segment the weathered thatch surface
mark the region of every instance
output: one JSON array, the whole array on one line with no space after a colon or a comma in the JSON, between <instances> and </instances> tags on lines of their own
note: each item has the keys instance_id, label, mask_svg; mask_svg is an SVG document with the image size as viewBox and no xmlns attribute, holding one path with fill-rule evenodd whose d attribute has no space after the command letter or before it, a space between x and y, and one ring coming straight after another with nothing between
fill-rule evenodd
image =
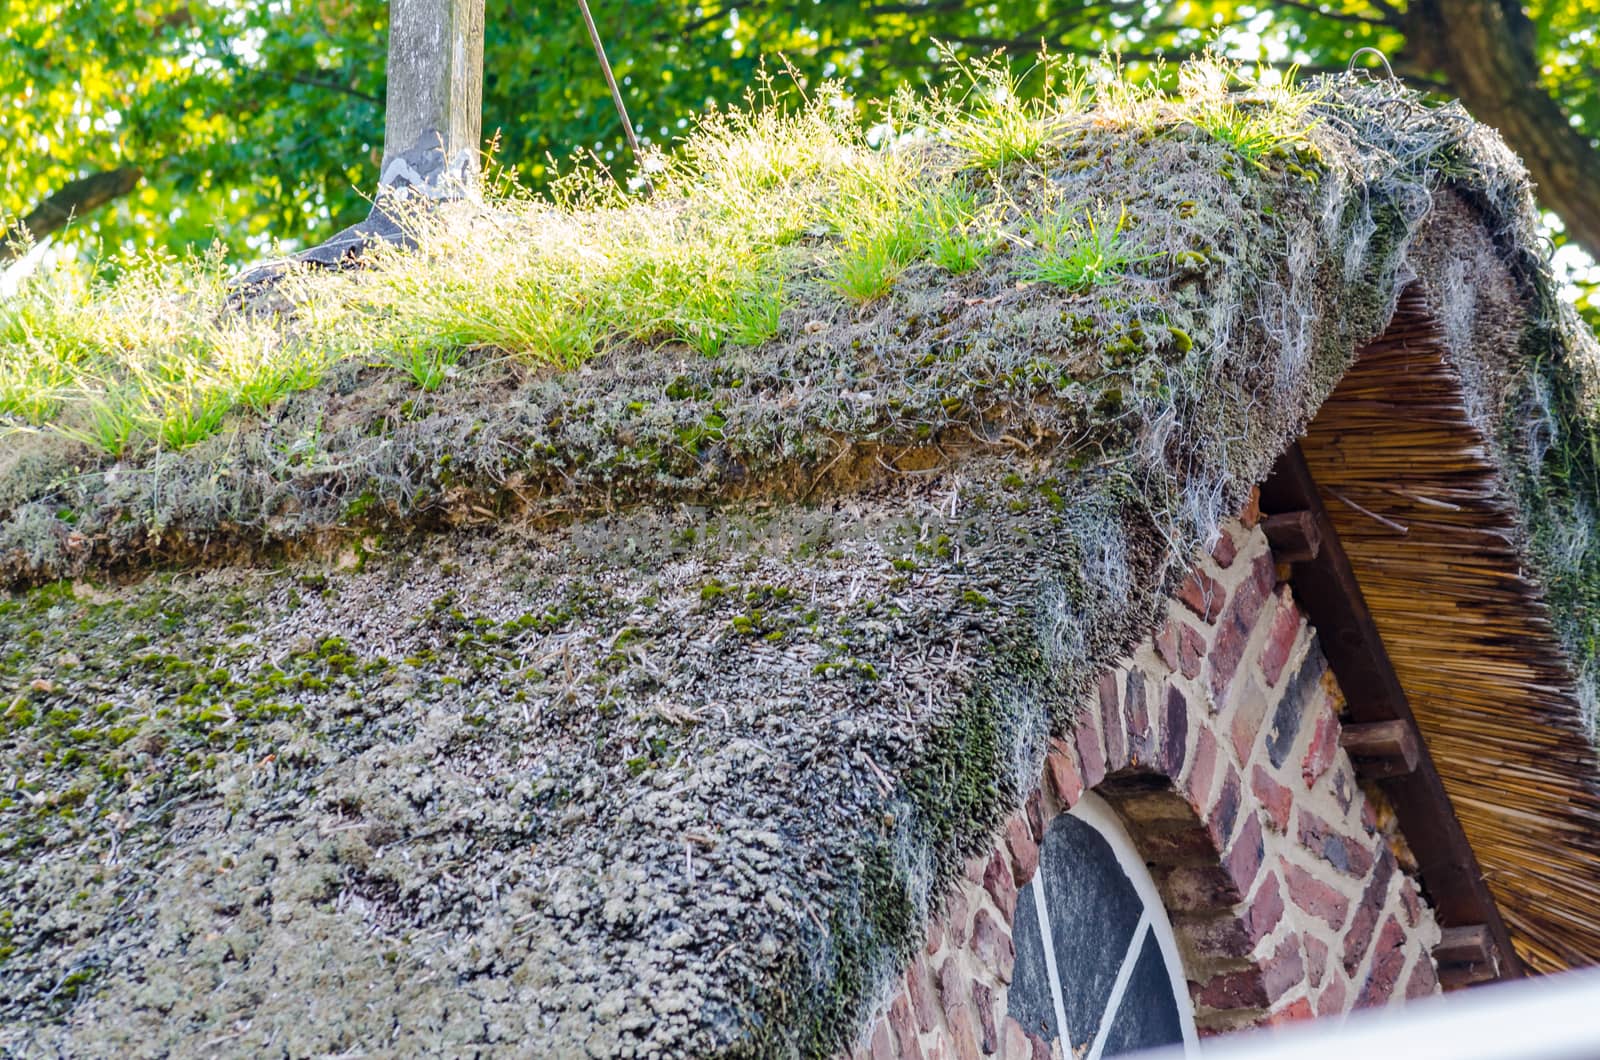
<instances>
[{"instance_id":1,"label":"weathered thatch surface","mask_svg":"<svg viewBox=\"0 0 1600 1060\"><path fill-rule=\"evenodd\" d=\"M851 1038L951 875L1033 783L1045 740L1096 673L1146 630L1184 565L1310 420L1363 343L1380 334L1412 272L1411 243L1440 194L1465 194L1530 308L1520 345L1476 385L1505 419L1502 460L1518 553L1548 598L1582 695L1594 684L1598 549L1583 535L1598 499L1589 415L1596 354L1542 268L1523 171L1498 140L1452 108L1427 110L1393 86L1350 81L1319 104L1318 159L1273 160L1259 173L1192 127L1130 132L1089 120L1064 131L1044 170L1073 201L1126 203L1148 258L1134 276L1083 295L1016 283L1004 253L961 281L914 269L883 304L857 313L819 296L791 311L774 343L709 361L669 349L622 349L572 374L471 383L406 402L356 371L224 440L141 466L45 476L58 453L14 450L0 487L0 547L13 586L188 564L122 587L63 580L0 603L6 777L0 787L0 1047L27 1054L459 1052L496 1044L546 1056L826 1054ZM317 422L315 459L268 461Z\"/></svg>"}]
</instances>

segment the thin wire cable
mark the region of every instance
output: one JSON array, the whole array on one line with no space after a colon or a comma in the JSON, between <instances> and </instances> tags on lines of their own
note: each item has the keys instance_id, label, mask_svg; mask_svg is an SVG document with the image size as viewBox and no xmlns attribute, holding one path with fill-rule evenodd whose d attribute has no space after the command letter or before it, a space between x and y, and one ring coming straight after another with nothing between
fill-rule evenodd
<instances>
[{"instance_id":1,"label":"thin wire cable","mask_svg":"<svg viewBox=\"0 0 1600 1060\"><path fill-rule=\"evenodd\" d=\"M638 142L622 96L605 51L587 0L578 0L579 5L616 109L621 120L627 141L636 163L640 168L646 194L653 194L653 188L649 179L643 172L643 160Z\"/></svg>"}]
</instances>

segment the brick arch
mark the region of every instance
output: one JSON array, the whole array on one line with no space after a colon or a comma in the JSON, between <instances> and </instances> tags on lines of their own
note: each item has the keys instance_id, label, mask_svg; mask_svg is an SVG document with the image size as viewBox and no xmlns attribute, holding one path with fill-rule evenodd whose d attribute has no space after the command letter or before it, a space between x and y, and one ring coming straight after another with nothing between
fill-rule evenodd
<instances>
[{"instance_id":1,"label":"brick arch","mask_svg":"<svg viewBox=\"0 0 1600 1060\"><path fill-rule=\"evenodd\" d=\"M1439 988L1430 951L1439 930L1405 870L1403 845L1383 825L1383 806L1368 800L1339 744L1342 697L1254 519L1249 514L1229 525L1213 553L1200 558L1157 631L1101 679L1068 736L1050 742L1039 787L1006 825L991 852L973 859L929 927L927 942L853 1053L874 1060L1044 1060L1049 1052L1006 1016L1006 992L1015 964L1010 932L1018 891L1038 869L1038 844L1049 822L1092 790L1112 806L1152 871L1178 939L1198 1031L1204 1035L1325 1015L1435 992Z\"/></svg>"}]
</instances>

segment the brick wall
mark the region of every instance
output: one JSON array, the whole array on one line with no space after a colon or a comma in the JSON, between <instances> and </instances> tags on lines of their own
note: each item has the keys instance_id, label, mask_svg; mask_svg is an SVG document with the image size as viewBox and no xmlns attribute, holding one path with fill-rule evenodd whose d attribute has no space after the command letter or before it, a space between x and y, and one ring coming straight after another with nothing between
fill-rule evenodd
<instances>
[{"instance_id":1,"label":"brick wall","mask_svg":"<svg viewBox=\"0 0 1600 1060\"><path fill-rule=\"evenodd\" d=\"M1250 511L1227 527L1217 549L1198 564L1157 633L1099 683L1098 694L1082 707L1072 739L1053 743L1039 790L1006 826L992 854L973 859L900 984L852 1055L873 1060L1000 1057L1006 1060L1044 1060L1050 1052L1005 1015L1014 959L1010 929L1019 891L1038 867L1038 842L1050 820L1092 789L1115 807L1157 881L1178 940L1201 1034L1336 1014L1438 991L1431 953L1439 928L1391 848L1399 843L1378 824L1384 815L1359 786L1339 742L1341 695Z\"/></svg>"}]
</instances>

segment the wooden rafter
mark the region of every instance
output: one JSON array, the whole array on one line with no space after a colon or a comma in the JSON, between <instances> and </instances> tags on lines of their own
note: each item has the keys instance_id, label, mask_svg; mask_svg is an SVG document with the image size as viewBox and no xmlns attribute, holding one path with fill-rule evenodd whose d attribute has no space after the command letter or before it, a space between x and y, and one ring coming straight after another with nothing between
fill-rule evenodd
<instances>
[{"instance_id":1,"label":"wooden rafter","mask_svg":"<svg viewBox=\"0 0 1600 1060\"><path fill-rule=\"evenodd\" d=\"M1297 601L1307 614L1348 704L1352 724L1399 724L1414 732L1416 723L1404 689L1395 672L1354 573L1298 445L1282 457L1261 491L1262 510L1274 516L1294 515L1298 523L1313 526L1318 545L1313 554L1292 563L1292 585ZM1441 980L1448 985L1519 976L1523 971L1498 909L1424 742L1417 740L1414 769L1374 778L1392 804L1406 840L1417 859L1423 884L1440 924L1447 929L1481 927L1485 944L1479 962L1459 969L1447 963L1450 954L1441 954Z\"/></svg>"}]
</instances>

